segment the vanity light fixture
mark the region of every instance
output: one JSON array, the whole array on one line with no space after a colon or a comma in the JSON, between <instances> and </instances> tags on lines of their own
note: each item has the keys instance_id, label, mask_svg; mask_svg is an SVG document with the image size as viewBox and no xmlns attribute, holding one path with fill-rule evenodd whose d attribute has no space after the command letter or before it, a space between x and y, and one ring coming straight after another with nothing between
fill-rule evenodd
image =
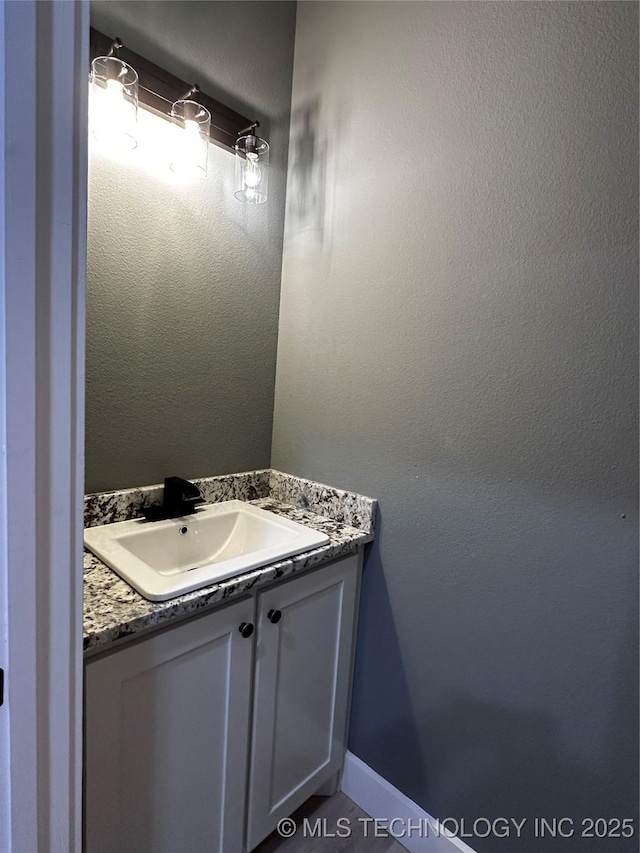
<instances>
[{"instance_id":1,"label":"vanity light fixture","mask_svg":"<svg viewBox=\"0 0 640 853\"><path fill-rule=\"evenodd\" d=\"M199 88L196 84L186 93L185 97L174 102L171 111L171 116L175 126L174 143L172 157L170 165L171 170L179 176L187 180L196 180L205 177L207 173L209 141L210 137L211 115L208 110L191 98L198 95Z\"/></svg>"},{"instance_id":2,"label":"vanity light fixture","mask_svg":"<svg viewBox=\"0 0 640 853\"><path fill-rule=\"evenodd\" d=\"M259 204L267 201L268 193L268 178L269 146L267 142L255 134L255 130L259 126L259 122L254 122L253 124L241 131L235 145L235 197L244 203L251 204Z\"/></svg>"},{"instance_id":3,"label":"vanity light fixture","mask_svg":"<svg viewBox=\"0 0 640 853\"><path fill-rule=\"evenodd\" d=\"M118 53L123 43L118 39L114 39L106 55L95 57L91 64L91 82L94 99L92 114L92 134L99 142L112 148L123 149L131 149L137 146L138 75L133 67L119 58Z\"/></svg>"},{"instance_id":4,"label":"vanity light fixture","mask_svg":"<svg viewBox=\"0 0 640 853\"><path fill-rule=\"evenodd\" d=\"M254 134L259 122L242 115L124 46L118 38L114 40L95 29L90 28L91 78L93 92L103 97L94 99L105 103L94 103L96 116L92 124L93 136L114 145L118 144L119 128L124 134L119 143L131 148L136 146L136 125L138 104L175 124L174 150L170 157L170 168L175 174L190 178L204 176L207 170L209 141L235 154L236 168L235 197L246 203L257 204L267 201L269 148L267 141Z\"/></svg>"}]
</instances>

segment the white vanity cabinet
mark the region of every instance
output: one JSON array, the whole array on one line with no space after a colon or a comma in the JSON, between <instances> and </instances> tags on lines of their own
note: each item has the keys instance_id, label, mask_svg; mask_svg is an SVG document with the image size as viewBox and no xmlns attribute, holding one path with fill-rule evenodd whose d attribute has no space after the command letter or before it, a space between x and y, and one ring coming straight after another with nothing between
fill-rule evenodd
<instances>
[{"instance_id":1,"label":"white vanity cabinet","mask_svg":"<svg viewBox=\"0 0 640 853\"><path fill-rule=\"evenodd\" d=\"M85 669L85 853L241 853L254 847L275 828L279 819L289 814L340 771L345 752L360 556L353 555L275 584L264 591L87 661Z\"/></svg>"},{"instance_id":2,"label":"white vanity cabinet","mask_svg":"<svg viewBox=\"0 0 640 853\"><path fill-rule=\"evenodd\" d=\"M108 656L87 662L85 669L85 829L87 853L226 853L242 850L245 792L245 770L248 754L249 713L252 673L252 638L244 638L238 630L240 623L252 623L254 602L249 598L117 650Z\"/></svg>"},{"instance_id":3,"label":"white vanity cabinet","mask_svg":"<svg viewBox=\"0 0 640 853\"><path fill-rule=\"evenodd\" d=\"M352 557L274 587L261 594L258 601L258 638L256 650L252 736L246 847L250 850L273 831L281 818L289 815L342 768L345 750L357 584L357 557Z\"/></svg>"}]
</instances>

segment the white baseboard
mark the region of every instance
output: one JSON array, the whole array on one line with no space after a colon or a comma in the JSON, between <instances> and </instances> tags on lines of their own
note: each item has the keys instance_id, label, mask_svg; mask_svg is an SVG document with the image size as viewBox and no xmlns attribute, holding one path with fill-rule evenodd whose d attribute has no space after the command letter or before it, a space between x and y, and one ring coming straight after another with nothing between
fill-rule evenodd
<instances>
[{"instance_id":1,"label":"white baseboard","mask_svg":"<svg viewBox=\"0 0 640 853\"><path fill-rule=\"evenodd\" d=\"M388 827L389 831L403 847L412 853L476 853L460 839L447 833L436 820L353 754L348 751L345 758L341 788L345 794L371 817L390 821L395 818L396 822Z\"/></svg>"}]
</instances>

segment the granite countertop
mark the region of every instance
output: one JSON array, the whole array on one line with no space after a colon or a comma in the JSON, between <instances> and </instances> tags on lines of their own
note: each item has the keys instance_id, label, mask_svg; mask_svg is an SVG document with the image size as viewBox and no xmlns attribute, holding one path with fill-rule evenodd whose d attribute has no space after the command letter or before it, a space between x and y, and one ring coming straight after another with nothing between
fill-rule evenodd
<instances>
[{"instance_id":1,"label":"granite countertop","mask_svg":"<svg viewBox=\"0 0 640 853\"><path fill-rule=\"evenodd\" d=\"M102 652L112 643L166 624L246 593L250 590L349 554L373 539L376 508L375 500L270 470L195 480L207 502L240 499L325 533L331 541L326 545L166 601L158 602L148 601L85 548L84 554L84 652ZM153 487L92 495L85 497L85 527L138 517L140 506L157 502L161 487Z\"/></svg>"}]
</instances>

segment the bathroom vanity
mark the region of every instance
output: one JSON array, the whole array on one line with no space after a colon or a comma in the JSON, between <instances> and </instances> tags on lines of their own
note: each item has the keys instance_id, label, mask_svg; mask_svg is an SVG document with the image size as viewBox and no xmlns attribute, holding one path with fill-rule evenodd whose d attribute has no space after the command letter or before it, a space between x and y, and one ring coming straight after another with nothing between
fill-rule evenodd
<instances>
[{"instance_id":1,"label":"bathroom vanity","mask_svg":"<svg viewBox=\"0 0 640 853\"><path fill-rule=\"evenodd\" d=\"M327 545L169 601L147 602L91 554L85 555L85 848L88 853L129 850L168 853L205 850L235 853L253 849L313 793L335 791L345 754L359 586L364 545L372 539L376 501L270 471L197 481L207 501L243 499L328 534ZM87 497L87 524L135 517L143 503L153 501L158 495L151 489Z\"/></svg>"}]
</instances>

